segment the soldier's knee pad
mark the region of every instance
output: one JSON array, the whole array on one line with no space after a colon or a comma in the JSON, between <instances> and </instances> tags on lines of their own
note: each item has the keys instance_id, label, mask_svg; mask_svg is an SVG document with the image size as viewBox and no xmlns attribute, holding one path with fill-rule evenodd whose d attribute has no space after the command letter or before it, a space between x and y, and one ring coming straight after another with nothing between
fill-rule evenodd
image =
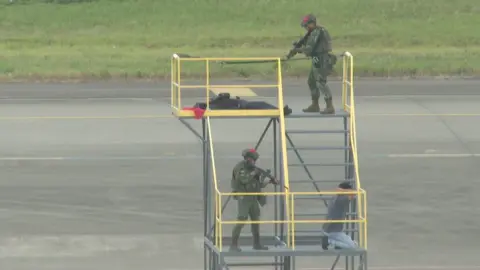
<instances>
[{"instance_id":1,"label":"soldier's knee pad","mask_svg":"<svg viewBox=\"0 0 480 270\"><path fill-rule=\"evenodd\" d=\"M319 78L317 81L319 85L323 87L327 84L327 80L324 78Z\"/></svg>"},{"instance_id":2,"label":"soldier's knee pad","mask_svg":"<svg viewBox=\"0 0 480 270\"><path fill-rule=\"evenodd\" d=\"M239 221L244 221L248 220L248 216L238 216L237 219Z\"/></svg>"}]
</instances>

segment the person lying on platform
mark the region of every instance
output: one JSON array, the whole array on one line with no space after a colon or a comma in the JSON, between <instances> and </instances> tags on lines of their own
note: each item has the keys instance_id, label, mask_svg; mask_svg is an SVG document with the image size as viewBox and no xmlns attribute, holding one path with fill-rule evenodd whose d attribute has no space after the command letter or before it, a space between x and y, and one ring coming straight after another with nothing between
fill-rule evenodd
<instances>
[{"instance_id":1,"label":"person lying on platform","mask_svg":"<svg viewBox=\"0 0 480 270\"><path fill-rule=\"evenodd\" d=\"M323 228L325 235L322 239L322 247L324 250L328 250L329 245L337 249L348 249L357 248L357 243L354 241L343 231L344 223L324 223ZM328 202L328 207L327 220L345 220L347 212L349 208L349 204L351 199L356 195L352 194L340 194L335 196ZM338 187L338 191L344 192L353 191L352 185L348 182L341 182Z\"/></svg>"}]
</instances>

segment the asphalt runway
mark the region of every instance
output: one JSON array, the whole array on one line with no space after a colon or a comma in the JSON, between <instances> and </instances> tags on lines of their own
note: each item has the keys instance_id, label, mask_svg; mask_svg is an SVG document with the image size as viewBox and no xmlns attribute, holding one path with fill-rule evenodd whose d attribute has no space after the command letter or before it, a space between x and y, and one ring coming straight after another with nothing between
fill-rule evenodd
<instances>
[{"instance_id":1,"label":"asphalt runway","mask_svg":"<svg viewBox=\"0 0 480 270\"><path fill-rule=\"evenodd\" d=\"M0 181L0 268L12 270L142 269L196 270L202 268L202 224L201 147L195 136L177 120L170 117L168 84L49 84L0 84L0 167L2 174ZM464 270L479 269L480 199L478 195L480 180L480 108L479 81L470 80L374 81L358 81L357 119L360 173L363 186L368 191L369 207L369 267L375 270ZM231 168L239 160L241 150L254 144L266 125L266 119L250 120L213 120L213 127L219 179L226 179L221 188L226 189ZM302 109L307 101L305 87L300 82L286 82L286 103L295 110ZM299 145L337 145L343 141L340 135L311 136L293 139ZM301 119L287 121L287 127L304 128L316 124L319 128L340 125L342 120L329 119L309 120ZM311 258L299 262L300 269L309 270L330 268L333 258ZM271 139L267 138L260 148L262 166L271 167ZM341 158L341 154L306 155L307 159L331 160ZM340 177L339 171L324 169L316 173L324 179ZM305 178L304 173L291 171L290 178ZM332 84L338 106L338 82ZM183 102L192 104L199 100L188 96ZM271 100L267 92L259 98ZM198 129L199 122L188 120Z\"/></svg>"}]
</instances>

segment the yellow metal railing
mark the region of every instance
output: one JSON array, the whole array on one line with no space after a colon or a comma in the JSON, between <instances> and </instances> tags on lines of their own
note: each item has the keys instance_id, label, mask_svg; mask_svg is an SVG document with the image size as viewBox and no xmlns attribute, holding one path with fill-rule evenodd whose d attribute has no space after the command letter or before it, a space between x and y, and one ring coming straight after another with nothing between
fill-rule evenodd
<instances>
[{"instance_id":1,"label":"yellow metal railing","mask_svg":"<svg viewBox=\"0 0 480 270\"><path fill-rule=\"evenodd\" d=\"M367 204L366 191L361 188L359 175L358 162L358 157L356 141L356 130L354 92L353 83L353 57L350 53L346 52L343 59L342 99L344 110L350 113L350 142L353 154L353 162L355 166L356 191L348 192L290 192L287 164L285 129L285 121L283 113L276 109L273 115L279 117L280 123L280 130L283 164L282 168L284 177L285 192L239 193L232 193L220 192L217 179L212 132L210 117L233 116L268 116L264 112L269 110L264 110L255 114L246 114L234 113L228 115L224 113L228 110L219 110L220 115L210 114L212 115L205 114L208 132L211 163L213 174L213 178L215 194L215 246L221 251L223 247L223 225L230 224L287 224L287 246L295 250L295 225L305 223L315 224L328 223L359 223L359 247L367 249ZM237 221L235 220L229 221L223 220L222 213L222 196L256 196L260 195L269 196L284 196L286 207L286 220ZM339 194L352 194L357 196L358 202L357 208L358 220L348 220L296 219L294 198L298 196L315 195L336 195ZM182 59L175 55L172 58L172 108L177 111L177 116L188 116L188 114L182 114L181 105L181 88L200 88L199 85L182 86L180 83L181 61L205 61L207 78L206 85L201 86L206 89L207 105L209 98L209 90L212 86L209 79L209 63L215 61L254 60L269 60L272 58L190 58ZM277 72L278 79L276 86L278 89L278 108L284 108L281 66L281 62L280 58L276 58L278 67ZM222 85L219 87L232 88L246 87L245 85ZM254 85L258 87L269 87L265 86Z\"/></svg>"},{"instance_id":2,"label":"yellow metal railing","mask_svg":"<svg viewBox=\"0 0 480 270\"><path fill-rule=\"evenodd\" d=\"M222 196L227 193L221 193L218 188L212 133L212 129L210 117L247 117L251 116L278 117L280 122L280 133L281 149L283 164L282 168L283 176L283 184L287 194L289 190L289 174L287 166L288 162L287 158L285 121L283 111L284 105L281 58L277 57L235 58L185 58L175 54L171 57L171 107L174 114L178 117L192 117L194 112L182 109L182 89L203 89L205 94L207 109L203 116L206 118L208 132L211 163L212 168L215 193L215 217L216 221L215 232L215 243L218 247L222 247L222 237L223 233L221 224L222 220L221 212L222 204ZM211 84L211 64L223 61L272 61L276 63L277 76L275 84L226 85ZM229 89L242 88L277 88L277 109L249 110L209 110L209 104L211 96L211 90L215 88ZM189 85L182 84L182 62L201 62L205 63L205 84ZM285 195L286 209L287 213L291 213L292 205L290 201L291 196ZM291 223L287 223L290 232Z\"/></svg>"},{"instance_id":3,"label":"yellow metal railing","mask_svg":"<svg viewBox=\"0 0 480 270\"><path fill-rule=\"evenodd\" d=\"M189 110L184 110L184 105L182 102L182 90L189 89L199 89L204 91L205 95L205 102L208 108L203 116L220 117L231 117L266 116L278 117L282 113L283 96L281 72L281 58L277 57L260 57L238 58L221 58L207 57L203 58L197 57L182 57L174 53L171 59L171 103L172 113L178 117L193 117L193 112ZM275 62L277 71L277 77L273 83L269 84L246 84L238 85L230 84L226 85L222 84L213 84L211 77L212 73L211 69L213 64L218 64L226 61L230 62L241 61L270 61ZM249 110L209 110L211 95L212 90L219 89L228 92L228 89L237 89L245 87L245 91L252 91L252 89L265 88L276 88L278 100L276 105L277 109ZM182 75L182 67L184 62L197 62L204 63L204 83L200 84L185 84Z\"/></svg>"},{"instance_id":4,"label":"yellow metal railing","mask_svg":"<svg viewBox=\"0 0 480 270\"><path fill-rule=\"evenodd\" d=\"M349 138L352 151L355 178L356 186L357 190L362 190L360 178L359 173L358 150L357 145L356 122L356 116L354 85L354 79L353 75L354 65L353 56L350 52L345 52L343 56L343 64L342 87L342 99L344 110L350 114L350 134ZM360 229L365 231L364 239L365 243L365 249L367 246L367 222L359 225L365 227ZM357 198L360 205L364 204L366 209L366 196L362 197Z\"/></svg>"},{"instance_id":5,"label":"yellow metal railing","mask_svg":"<svg viewBox=\"0 0 480 270\"><path fill-rule=\"evenodd\" d=\"M272 192L250 193L228 193L216 191L216 197L217 201L216 208L217 212L216 219L216 238L215 245L221 252L223 247L222 242L223 235L222 232L222 225L245 224L287 224L287 247L295 250L295 224L313 224L336 223L355 223L359 224L359 248L367 248L367 235L366 226L367 220L366 216L367 212L366 197L366 191L362 189L357 191L345 192L332 191L320 192ZM222 198L224 196L260 196L258 195L269 196L284 196L286 203L290 206L287 212L286 220L265 220L253 221L223 220L222 214L220 210ZM356 195L359 200L358 209L358 219L354 220L337 220L315 219L295 219L295 198L299 196L326 195L341 195Z\"/></svg>"},{"instance_id":6,"label":"yellow metal railing","mask_svg":"<svg viewBox=\"0 0 480 270\"><path fill-rule=\"evenodd\" d=\"M353 85L353 58L352 54L348 52L344 52L343 57L343 63L342 86L342 101L343 107L346 112L351 112L351 107L354 94Z\"/></svg>"},{"instance_id":7,"label":"yellow metal railing","mask_svg":"<svg viewBox=\"0 0 480 270\"><path fill-rule=\"evenodd\" d=\"M243 223L238 221L223 221L222 212L222 196L231 196L235 195L239 196L272 195L280 195L284 196L285 200L287 216L287 221L269 221L245 222L246 224L259 223L287 223L287 232L292 232L293 236L288 238L288 247L294 246L293 240L294 234L294 223L292 222L294 219L294 210L293 199L295 194L290 194L289 189L289 177L287 163L285 136L284 120L284 116L282 113L279 117L281 122L282 154L285 161L282 167L284 179L283 183L285 192L250 193L226 193L219 190L218 180L216 172L216 168L215 157L210 117L206 117L206 126L209 139L210 163L212 167L212 171L213 185L215 193L215 245L221 252L223 245L222 241L223 239L223 224L238 224ZM283 98L280 98L280 104L283 104ZM315 193L308 193L309 196Z\"/></svg>"}]
</instances>

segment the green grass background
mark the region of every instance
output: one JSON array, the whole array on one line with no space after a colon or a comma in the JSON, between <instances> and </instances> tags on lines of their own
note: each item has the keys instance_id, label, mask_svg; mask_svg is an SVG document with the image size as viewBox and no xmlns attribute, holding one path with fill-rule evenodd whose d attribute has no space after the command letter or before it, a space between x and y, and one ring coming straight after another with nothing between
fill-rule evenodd
<instances>
[{"instance_id":1,"label":"green grass background","mask_svg":"<svg viewBox=\"0 0 480 270\"><path fill-rule=\"evenodd\" d=\"M63 4L45 3L40 0L18 0L12 5L0 4L0 76L4 79L45 79L125 77L132 78L164 78L169 76L170 68L169 57L175 52L206 56L284 56L290 48L292 41L301 37L304 33L299 24L302 16L310 12L316 14L320 22L328 28L333 39L334 52L338 53L347 50L354 54L356 62L356 75L377 76L480 75L480 0L127 0L102 0L80 3ZM240 75L246 77L267 76L273 74L272 64L255 64L212 68L218 76ZM285 67L284 74L292 76L305 75L309 68L309 61L295 61ZM183 70L193 75L202 74L203 70L198 64Z\"/></svg>"}]
</instances>

